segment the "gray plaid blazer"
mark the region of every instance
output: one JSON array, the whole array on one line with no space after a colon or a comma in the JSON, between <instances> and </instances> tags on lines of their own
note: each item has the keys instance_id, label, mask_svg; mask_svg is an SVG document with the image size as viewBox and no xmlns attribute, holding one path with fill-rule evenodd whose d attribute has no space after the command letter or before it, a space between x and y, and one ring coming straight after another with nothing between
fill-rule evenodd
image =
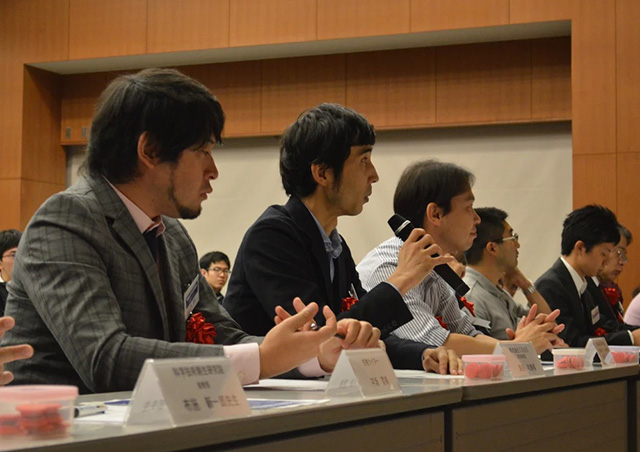
<instances>
[{"instance_id":1,"label":"gray plaid blazer","mask_svg":"<svg viewBox=\"0 0 640 452\"><path fill-rule=\"evenodd\" d=\"M76 384L82 393L132 390L145 359L193 356L214 356L222 354L222 346L243 342L259 342L260 338L248 336L216 301L214 293L199 272L196 249L180 221L163 217L166 229L159 242L160 274L144 239L124 204L103 178L85 177L74 186L52 197L41 206L28 225L19 246L5 314L15 317L16 327L3 337L2 346L29 342L36 349L33 358L5 366L15 374L17 384ZM184 316L183 293L197 275L200 286L200 301L196 308L217 329L216 346L185 343L186 327Z\"/></svg>"}]
</instances>

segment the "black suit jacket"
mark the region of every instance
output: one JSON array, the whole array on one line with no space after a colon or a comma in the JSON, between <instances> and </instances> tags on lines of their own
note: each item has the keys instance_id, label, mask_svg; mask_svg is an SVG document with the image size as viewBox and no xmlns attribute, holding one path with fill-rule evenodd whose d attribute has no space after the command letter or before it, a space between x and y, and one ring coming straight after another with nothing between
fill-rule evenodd
<instances>
[{"instance_id":1,"label":"black suit jacket","mask_svg":"<svg viewBox=\"0 0 640 452\"><path fill-rule=\"evenodd\" d=\"M328 258L318 226L305 205L294 196L283 206L276 205L268 208L246 233L240 246L223 305L248 334L265 335L274 325L275 307L279 305L291 313L295 312L292 303L294 297L299 296L305 303L317 302L320 307L328 305L339 318L350 317L367 321L380 329L383 336L387 336L391 331L413 318L399 293L390 284L382 283L367 293L362 287L349 248L343 239L341 256L334 260L335 274L332 284ZM353 286L360 300L348 311L341 314L341 304ZM318 324L324 324L324 317L320 312L316 318Z\"/></svg>"},{"instance_id":2,"label":"black suit jacket","mask_svg":"<svg viewBox=\"0 0 640 452\"><path fill-rule=\"evenodd\" d=\"M609 333L604 336L608 344L617 345L631 345L631 340L627 331L616 328L612 329L603 313L598 298L594 298L589 288L580 298L569 272L559 258L535 283L536 288L546 300L552 309L560 309L561 313L557 321L565 324L565 329L559 334L570 347L584 347L590 337L597 337L596 330L602 328ZM598 322L592 323L592 312L598 306L599 318Z\"/></svg>"},{"instance_id":3,"label":"black suit jacket","mask_svg":"<svg viewBox=\"0 0 640 452\"><path fill-rule=\"evenodd\" d=\"M0 282L0 317L2 317L5 309L6 300L8 295L6 287L6 283L2 282Z\"/></svg>"}]
</instances>

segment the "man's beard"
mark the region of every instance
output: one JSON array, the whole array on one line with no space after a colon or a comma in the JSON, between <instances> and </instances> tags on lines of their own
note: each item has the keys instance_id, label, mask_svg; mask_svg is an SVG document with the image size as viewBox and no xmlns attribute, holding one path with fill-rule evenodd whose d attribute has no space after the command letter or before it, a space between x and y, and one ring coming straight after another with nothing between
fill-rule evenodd
<instances>
[{"instance_id":1,"label":"man's beard","mask_svg":"<svg viewBox=\"0 0 640 452\"><path fill-rule=\"evenodd\" d=\"M194 219L198 217L201 213L202 207L200 206L196 209L191 208L180 203L175 194L175 187L172 176L171 180L171 184L168 190L168 194L169 198L172 202L178 212L178 217L182 219Z\"/></svg>"}]
</instances>

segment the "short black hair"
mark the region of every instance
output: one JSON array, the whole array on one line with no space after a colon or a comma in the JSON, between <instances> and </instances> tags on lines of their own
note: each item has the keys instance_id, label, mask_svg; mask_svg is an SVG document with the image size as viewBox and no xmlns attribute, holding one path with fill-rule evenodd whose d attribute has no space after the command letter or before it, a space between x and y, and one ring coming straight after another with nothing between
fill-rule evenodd
<instances>
[{"instance_id":1,"label":"short black hair","mask_svg":"<svg viewBox=\"0 0 640 452\"><path fill-rule=\"evenodd\" d=\"M317 184L311 173L311 164L319 164L333 171L336 182L340 182L344 164L348 158L352 146L374 145L376 138L374 128L364 117L353 110L337 104L323 103L312 109L305 111L285 131L281 139L280 156L280 174L285 191L288 195L304 198L310 195L315 191Z\"/></svg>"},{"instance_id":2,"label":"short black hair","mask_svg":"<svg viewBox=\"0 0 640 452\"><path fill-rule=\"evenodd\" d=\"M576 243L581 240L585 245L586 252L590 252L593 247L602 243L610 243L617 244L620 239L620 234L618 230L618 223L615 214L609 209L603 206L597 205L588 205L575 210L568 215L563 224L561 247L561 254L565 256L570 255Z\"/></svg>"},{"instance_id":3,"label":"short black hair","mask_svg":"<svg viewBox=\"0 0 640 452\"><path fill-rule=\"evenodd\" d=\"M628 229L624 226L622 224L618 224L618 230L620 234L620 239L625 238L627 242L627 245L630 245L632 241L632 234L629 229Z\"/></svg>"},{"instance_id":4,"label":"short black hair","mask_svg":"<svg viewBox=\"0 0 640 452\"><path fill-rule=\"evenodd\" d=\"M162 162L176 162L185 149L202 146L214 139L218 143L222 143L221 135L225 119L221 105L205 86L174 69L146 69L134 74L121 76L111 82L100 97L92 123L88 147L87 167L92 176L103 176L113 183L126 183L138 176L137 163L137 147L139 138L145 131L154 147L156 154Z\"/></svg>"},{"instance_id":5,"label":"short black hair","mask_svg":"<svg viewBox=\"0 0 640 452\"><path fill-rule=\"evenodd\" d=\"M201 269L208 270L211 264L213 263L222 261L226 263L229 268L231 267L230 259L226 254L220 251L213 251L207 253L200 258L199 263Z\"/></svg>"},{"instance_id":6,"label":"short black hair","mask_svg":"<svg viewBox=\"0 0 640 452\"><path fill-rule=\"evenodd\" d=\"M22 234L19 230L13 229L8 229L0 232L0 257L8 250L17 247L19 244Z\"/></svg>"},{"instance_id":7,"label":"short black hair","mask_svg":"<svg viewBox=\"0 0 640 452\"><path fill-rule=\"evenodd\" d=\"M409 220L417 227L422 227L427 205L433 202L444 210L445 215L451 211L451 199L471 189L475 179L474 175L469 171L452 163L445 163L431 159L413 163L404 170L398 182L395 192L393 202L394 212Z\"/></svg>"},{"instance_id":8,"label":"short black hair","mask_svg":"<svg viewBox=\"0 0 640 452\"><path fill-rule=\"evenodd\" d=\"M465 253L467 261L470 265L478 264L482 259L484 249L489 242L495 242L500 240L504 233L505 229L504 224L508 215L504 210L492 207L485 207L475 209L482 222L476 226L477 235L471 247Z\"/></svg>"}]
</instances>

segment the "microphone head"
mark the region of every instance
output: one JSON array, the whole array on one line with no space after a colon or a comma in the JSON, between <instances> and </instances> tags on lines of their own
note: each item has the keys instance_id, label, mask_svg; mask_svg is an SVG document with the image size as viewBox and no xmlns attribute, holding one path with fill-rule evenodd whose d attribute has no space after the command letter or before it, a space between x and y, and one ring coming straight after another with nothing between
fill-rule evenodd
<instances>
[{"instance_id":1,"label":"microphone head","mask_svg":"<svg viewBox=\"0 0 640 452\"><path fill-rule=\"evenodd\" d=\"M406 240L410 233L414 228L410 221L406 220L405 218L398 214L394 214L388 221L388 223L391 228L396 236L403 240Z\"/></svg>"}]
</instances>

